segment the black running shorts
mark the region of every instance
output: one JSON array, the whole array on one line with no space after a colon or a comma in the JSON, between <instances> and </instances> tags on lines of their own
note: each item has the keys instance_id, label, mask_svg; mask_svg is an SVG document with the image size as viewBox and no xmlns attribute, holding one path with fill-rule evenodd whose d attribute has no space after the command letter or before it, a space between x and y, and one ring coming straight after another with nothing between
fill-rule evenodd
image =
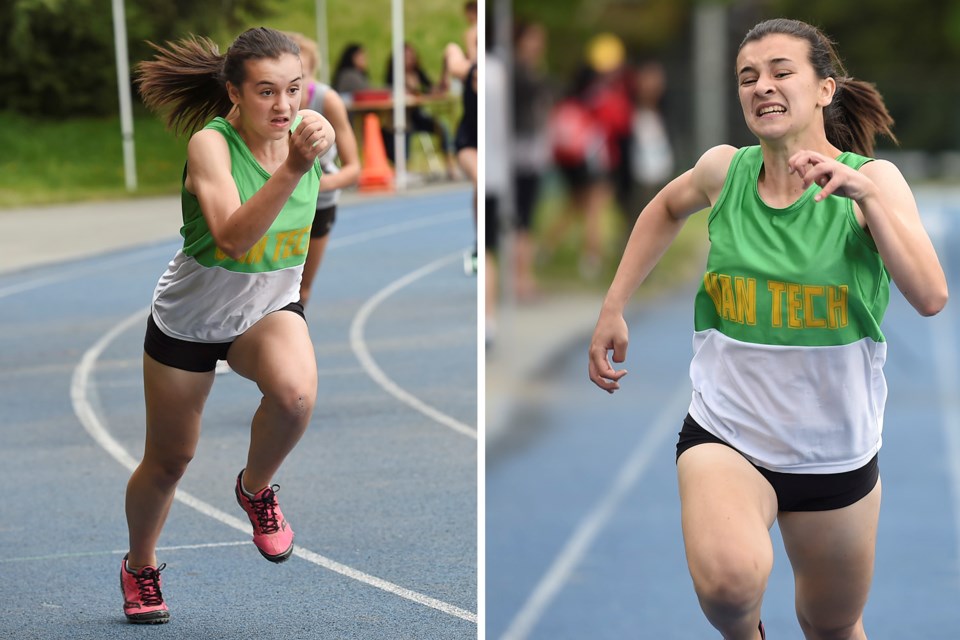
<instances>
[{"instance_id":1,"label":"black running shorts","mask_svg":"<svg viewBox=\"0 0 960 640\"><path fill-rule=\"evenodd\" d=\"M779 511L822 511L838 509L854 504L872 491L879 479L878 458L876 454L870 461L860 468L846 472L829 474L786 473L773 471L754 465L757 470L772 485L777 497ZM687 450L701 444L713 443L731 446L705 430L688 414L684 420L677 445L677 460Z\"/></svg>"},{"instance_id":2,"label":"black running shorts","mask_svg":"<svg viewBox=\"0 0 960 640\"><path fill-rule=\"evenodd\" d=\"M215 370L217 360L226 360L228 351L233 342L206 343L186 341L168 336L161 331L153 319L151 313L148 318L144 344L144 350L150 357L164 365L183 370L194 372L207 372ZM292 302L278 311L292 311L304 318L304 307L298 302Z\"/></svg>"},{"instance_id":3,"label":"black running shorts","mask_svg":"<svg viewBox=\"0 0 960 640\"><path fill-rule=\"evenodd\" d=\"M329 234L333 227L336 219L336 205L315 210L315 216L311 227L310 238L322 238Z\"/></svg>"}]
</instances>

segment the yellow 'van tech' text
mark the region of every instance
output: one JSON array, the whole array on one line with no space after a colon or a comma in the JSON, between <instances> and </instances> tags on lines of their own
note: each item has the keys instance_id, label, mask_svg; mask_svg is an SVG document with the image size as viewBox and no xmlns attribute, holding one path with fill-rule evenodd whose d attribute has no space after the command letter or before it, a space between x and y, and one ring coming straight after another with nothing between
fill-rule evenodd
<instances>
[{"instance_id":1,"label":"yellow 'van tech' text","mask_svg":"<svg viewBox=\"0 0 960 640\"><path fill-rule=\"evenodd\" d=\"M787 327L793 329L817 328L834 329L845 328L848 323L848 285L821 285L794 283L770 280L765 284L771 300L770 325L775 328ZM757 280L753 278L708 272L704 277L704 288L714 303L718 314L723 320L751 326L757 325Z\"/></svg>"}]
</instances>

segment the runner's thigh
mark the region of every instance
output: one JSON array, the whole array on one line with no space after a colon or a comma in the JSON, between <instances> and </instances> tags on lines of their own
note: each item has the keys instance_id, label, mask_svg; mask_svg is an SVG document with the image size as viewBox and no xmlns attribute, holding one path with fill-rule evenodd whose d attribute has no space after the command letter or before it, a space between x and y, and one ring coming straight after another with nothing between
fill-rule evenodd
<instances>
[{"instance_id":1,"label":"runner's thigh","mask_svg":"<svg viewBox=\"0 0 960 640\"><path fill-rule=\"evenodd\" d=\"M144 353L144 388L146 411L146 431L145 456L161 455L165 462L180 462L192 458L199 438L202 411L213 383L214 372L199 373L177 369L160 363Z\"/></svg>"},{"instance_id":2,"label":"runner's thigh","mask_svg":"<svg viewBox=\"0 0 960 640\"><path fill-rule=\"evenodd\" d=\"M717 582L742 579L755 584L765 584L773 563L773 553L769 530L776 516L777 504L775 493L769 483L741 454L723 444L707 443L695 446L683 452L677 462L681 503L682 527L690 572L698 589L715 587Z\"/></svg>"},{"instance_id":3,"label":"runner's thigh","mask_svg":"<svg viewBox=\"0 0 960 640\"><path fill-rule=\"evenodd\" d=\"M801 621L819 629L836 629L855 625L860 618L866 603L872 579L881 495L880 482L865 498L849 506L835 510L812 512L782 512L779 516L779 524L787 553L793 567L795 577L797 614Z\"/></svg>"},{"instance_id":4,"label":"runner's thigh","mask_svg":"<svg viewBox=\"0 0 960 640\"><path fill-rule=\"evenodd\" d=\"M305 320L296 312L281 310L267 315L235 340L228 353L228 363L237 373L254 381L265 395L281 395L297 389L297 393L315 394L317 381L316 358Z\"/></svg>"}]
</instances>

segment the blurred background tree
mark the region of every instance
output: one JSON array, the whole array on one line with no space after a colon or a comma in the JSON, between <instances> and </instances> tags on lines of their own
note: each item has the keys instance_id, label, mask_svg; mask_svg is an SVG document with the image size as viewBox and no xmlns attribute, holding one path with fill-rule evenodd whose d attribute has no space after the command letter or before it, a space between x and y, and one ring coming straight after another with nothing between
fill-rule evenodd
<instances>
[{"instance_id":1,"label":"blurred background tree","mask_svg":"<svg viewBox=\"0 0 960 640\"><path fill-rule=\"evenodd\" d=\"M4 103L0 107L21 113L54 117L109 114L117 112L117 99L113 27L108 4L102 0L13 0L0 5L0 48L0 94ZM179 37L187 33L207 34L224 29L238 29L244 22L270 15L269 0L230 0L214 3L196 2L192 0L139 0L126 4L127 24L131 61L141 60L151 55L145 40L162 41Z\"/></svg>"}]
</instances>

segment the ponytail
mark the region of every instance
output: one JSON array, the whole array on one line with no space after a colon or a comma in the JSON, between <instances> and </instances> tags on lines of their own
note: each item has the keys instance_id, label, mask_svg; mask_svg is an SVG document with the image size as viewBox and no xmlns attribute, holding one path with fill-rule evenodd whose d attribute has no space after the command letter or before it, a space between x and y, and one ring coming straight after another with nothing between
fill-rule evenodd
<instances>
[{"instance_id":1,"label":"ponytail","mask_svg":"<svg viewBox=\"0 0 960 640\"><path fill-rule=\"evenodd\" d=\"M892 131L893 119L890 115L879 92L873 84L848 77L833 42L816 27L800 21L780 18L765 21L758 24L747 33L740 47L769 35L780 34L803 39L810 45L809 60L819 79L834 78L837 84L832 103L824 109L824 118L826 135L831 144L844 151L852 151L860 155L872 156L876 137L882 134L894 142L899 143Z\"/></svg>"},{"instance_id":2,"label":"ponytail","mask_svg":"<svg viewBox=\"0 0 960 640\"><path fill-rule=\"evenodd\" d=\"M191 134L199 129L215 116L226 116L233 106L226 89L223 77L223 69L226 56L220 54L218 47L211 39L192 36L174 43L167 42L165 47L149 43L157 52L153 61L142 61L137 65L139 92L146 106L154 112L163 112L166 126L178 134Z\"/></svg>"},{"instance_id":3,"label":"ponytail","mask_svg":"<svg viewBox=\"0 0 960 640\"><path fill-rule=\"evenodd\" d=\"M240 88L246 76L246 61L265 58L278 59L285 54L299 56L300 48L291 38L279 31L264 27L248 29L236 39L225 55L219 53L218 45L208 38L193 36L161 46L148 42L157 52L153 60L137 64L139 92L146 106L156 112L163 112L167 126L179 134L190 134L200 129L215 116L225 117L233 106L226 88L226 82Z\"/></svg>"},{"instance_id":4,"label":"ponytail","mask_svg":"<svg viewBox=\"0 0 960 640\"><path fill-rule=\"evenodd\" d=\"M873 156L875 138L881 134L898 143L897 139L892 131L893 119L890 115L879 92L872 83L844 76L837 79L837 88L832 103L825 108L824 115L827 139L840 150L850 150L860 155Z\"/></svg>"}]
</instances>

